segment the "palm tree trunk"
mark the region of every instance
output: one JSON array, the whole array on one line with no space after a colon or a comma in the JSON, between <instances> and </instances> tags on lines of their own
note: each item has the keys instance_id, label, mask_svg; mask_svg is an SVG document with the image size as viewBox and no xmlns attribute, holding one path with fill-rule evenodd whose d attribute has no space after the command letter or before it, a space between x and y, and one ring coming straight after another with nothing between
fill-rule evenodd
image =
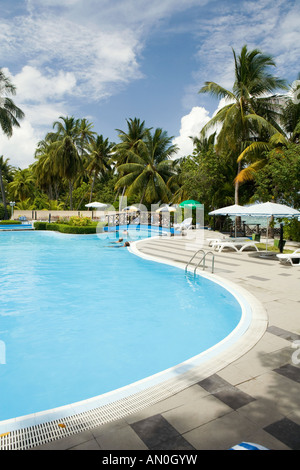
<instances>
[{"instance_id":1,"label":"palm tree trunk","mask_svg":"<svg viewBox=\"0 0 300 470\"><path fill-rule=\"evenodd\" d=\"M90 204L92 201L93 190L96 178L96 172L95 170L94 176L92 180L91 189L89 201Z\"/></svg>"},{"instance_id":2,"label":"palm tree trunk","mask_svg":"<svg viewBox=\"0 0 300 470\"><path fill-rule=\"evenodd\" d=\"M122 210L122 206L124 195L126 190L126 186L125 186L122 191L121 200L119 203L119 208L120 212Z\"/></svg>"},{"instance_id":3,"label":"palm tree trunk","mask_svg":"<svg viewBox=\"0 0 300 470\"><path fill-rule=\"evenodd\" d=\"M235 183L235 204L239 205L239 183L237 180ZM241 218L242 217L238 216L236 217L235 218L235 235L237 231L238 230L239 230L241 226ZM241 170L241 162L238 162L238 167L237 174L239 174Z\"/></svg>"},{"instance_id":4,"label":"palm tree trunk","mask_svg":"<svg viewBox=\"0 0 300 470\"><path fill-rule=\"evenodd\" d=\"M145 185L143 191L140 202L140 204L142 204L145 194L147 187L147 185Z\"/></svg>"},{"instance_id":5,"label":"palm tree trunk","mask_svg":"<svg viewBox=\"0 0 300 470\"><path fill-rule=\"evenodd\" d=\"M0 166L0 184L2 197L2 201L4 206L4 219L7 220L8 218L7 205L5 192L2 175L2 170Z\"/></svg>"},{"instance_id":6,"label":"palm tree trunk","mask_svg":"<svg viewBox=\"0 0 300 470\"><path fill-rule=\"evenodd\" d=\"M70 179L69 181L69 186L70 202L70 209L72 212L73 208L73 183Z\"/></svg>"}]
</instances>

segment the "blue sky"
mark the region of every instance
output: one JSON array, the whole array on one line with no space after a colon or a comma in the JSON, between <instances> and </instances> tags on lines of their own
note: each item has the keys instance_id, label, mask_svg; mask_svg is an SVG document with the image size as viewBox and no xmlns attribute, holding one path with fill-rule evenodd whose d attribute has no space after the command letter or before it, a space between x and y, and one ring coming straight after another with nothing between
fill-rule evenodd
<instances>
[{"instance_id":1,"label":"blue sky","mask_svg":"<svg viewBox=\"0 0 300 470\"><path fill-rule=\"evenodd\" d=\"M0 151L13 165L24 168L34 161L33 155L37 142L45 136L59 116L85 117L94 123L94 131L117 143L117 129L127 130L126 119L138 117L149 127L163 127L180 147L179 157L192 151L189 135L196 135L218 107L219 103L197 92L206 80L212 80L230 89L233 81L233 68L232 47L238 52L245 43L249 49L256 48L273 56L277 65L275 74L293 83L299 71L300 41L300 0L265 0L257 1L217 0L13 0L1 0L0 27L0 64L17 88L16 103L25 111L26 117L11 139L1 136Z\"/></svg>"}]
</instances>

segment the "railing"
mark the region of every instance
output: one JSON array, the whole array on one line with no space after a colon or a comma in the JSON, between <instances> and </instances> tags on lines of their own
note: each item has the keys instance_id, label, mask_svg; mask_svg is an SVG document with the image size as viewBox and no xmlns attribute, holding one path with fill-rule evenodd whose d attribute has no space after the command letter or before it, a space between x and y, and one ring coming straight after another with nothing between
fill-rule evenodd
<instances>
[{"instance_id":1,"label":"railing","mask_svg":"<svg viewBox=\"0 0 300 470\"><path fill-rule=\"evenodd\" d=\"M195 276L197 268L199 267L202 262L203 262L203 271L206 267L205 262L207 255L211 254L212 256L212 274L214 271L214 255L211 251L207 252L206 252L202 249L198 249L193 255L188 262L185 267L185 272L187 272L188 268L188 267L192 262L194 260L198 253L202 253L203 255L202 257L196 266L194 270L194 276Z\"/></svg>"},{"instance_id":2,"label":"railing","mask_svg":"<svg viewBox=\"0 0 300 470\"><path fill-rule=\"evenodd\" d=\"M206 252L197 265L194 270L194 276L195 276L197 269L203 261L203 270L205 270L206 264L205 266L205 262L207 255L211 254L212 256L212 264L211 271L213 274L214 270L214 256L213 252L209 251L210 252Z\"/></svg>"}]
</instances>

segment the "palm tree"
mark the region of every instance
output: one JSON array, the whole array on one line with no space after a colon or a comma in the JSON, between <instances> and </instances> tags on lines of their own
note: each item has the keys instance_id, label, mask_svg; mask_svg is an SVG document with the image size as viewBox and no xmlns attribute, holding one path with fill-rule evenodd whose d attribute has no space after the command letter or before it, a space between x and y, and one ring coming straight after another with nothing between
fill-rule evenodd
<instances>
[{"instance_id":1,"label":"palm tree","mask_svg":"<svg viewBox=\"0 0 300 470\"><path fill-rule=\"evenodd\" d=\"M159 128L157 128L152 136L150 130L147 131L145 141L141 141L139 146L135 148L135 151L131 151L128 162L121 165L118 168L122 175L116 185L116 189L127 186L126 195L140 194L140 203L144 202L149 203L157 202L160 200L163 202L168 202L171 196L171 192L167 185L167 182L171 175L171 163L170 158L177 152L177 147L172 142L172 137L168 137L166 132Z\"/></svg>"},{"instance_id":2,"label":"palm tree","mask_svg":"<svg viewBox=\"0 0 300 470\"><path fill-rule=\"evenodd\" d=\"M235 69L235 80L231 92L214 82L208 82L200 89L199 93L208 93L218 98L224 98L229 101L203 128L202 133L207 134L214 126L222 125L217 138L217 150L227 150L235 153L237 161L239 156L251 142L261 137L267 141L274 134L281 131L279 124L279 101L273 93L279 89L286 89L286 82L269 73L268 68L276 65L271 56L263 54L257 49L249 52L244 45L238 58L233 50ZM235 184L235 203L239 204L239 181L236 177ZM237 175L242 170L241 159L237 163Z\"/></svg>"},{"instance_id":3,"label":"palm tree","mask_svg":"<svg viewBox=\"0 0 300 470\"><path fill-rule=\"evenodd\" d=\"M14 96L16 93L16 88L5 75L2 69L0 69L0 124L3 131L6 136L11 137L13 132L13 127L20 127L19 120L23 119L25 115L21 109L14 104L13 100L9 96Z\"/></svg>"},{"instance_id":4,"label":"palm tree","mask_svg":"<svg viewBox=\"0 0 300 470\"><path fill-rule=\"evenodd\" d=\"M89 122L86 118L84 118L77 121L78 128L79 137L78 144L78 148L81 156L83 157L84 154L87 149L87 148L92 142L97 134L93 131L92 130L93 124Z\"/></svg>"},{"instance_id":5,"label":"palm tree","mask_svg":"<svg viewBox=\"0 0 300 470\"><path fill-rule=\"evenodd\" d=\"M92 141L89 146L89 156L88 158L89 162L87 167L87 171L92 175L92 181L91 186L90 197L89 202L92 202L93 191L96 179L100 175L104 175L110 168L110 163L111 154L114 144L109 142L108 138L104 139L102 135L98 135L95 140Z\"/></svg>"},{"instance_id":6,"label":"palm tree","mask_svg":"<svg viewBox=\"0 0 300 470\"><path fill-rule=\"evenodd\" d=\"M290 95L286 95L285 102L283 108L282 119L281 121L284 129L292 142L299 143L300 135L300 72L298 75L298 80L290 88Z\"/></svg>"},{"instance_id":7,"label":"palm tree","mask_svg":"<svg viewBox=\"0 0 300 470\"><path fill-rule=\"evenodd\" d=\"M50 199L54 199L54 195L53 192L55 192L55 200L58 198L59 175L54 163L53 152L51 152L51 144L48 139L44 139L38 142L37 148L35 154L36 162L32 164L32 168L36 179L37 184L39 188L46 192L49 198Z\"/></svg>"},{"instance_id":8,"label":"palm tree","mask_svg":"<svg viewBox=\"0 0 300 470\"><path fill-rule=\"evenodd\" d=\"M11 168L9 164L8 163L9 159L4 160L3 154L0 158L0 187L4 209L4 220L8 219L7 203L6 199L6 195L3 178L4 176L8 181L9 179L9 173Z\"/></svg>"},{"instance_id":9,"label":"palm tree","mask_svg":"<svg viewBox=\"0 0 300 470\"><path fill-rule=\"evenodd\" d=\"M241 170L235 178L235 182L242 184L248 181L254 180L255 174L265 166L268 162L269 155L272 149L273 150L284 155L284 149L288 148L289 143L285 136L280 133L276 133L271 136L268 142L263 142L263 141L251 143L240 155L238 158L238 163L244 160L249 164Z\"/></svg>"},{"instance_id":10,"label":"palm tree","mask_svg":"<svg viewBox=\"0 0 300 470\"><path fill-rule=\"evenodd\" d=\"M115 166L120 175L120 171L119 167L124 164L128 163L132 154L133 153L137 152L140 145L144 140L147 134L148 130L145 126L145 122L143 121L141 122L139 118L130 119L126 120L127 124L127 132L123 131L119 129L115 129L119 132L118 136L121 142L116 145L114 149L114 154L113 158L115 162ZM126 186L122 187L120 185L117 189L122 190L122 195L120 205L122 208L122 200L126 190Z\"/></svg>"},{"instance_id":11,"label":"palm tree","mask_svg":"<svg viewBox=\"0 0 300 470\"><path fill-rule=\"evenodd\" d=\"M34 190L34 179L32 171L27 168L25 169L20 169L16 171L13 181L9 185L9 190L15 199L22 202L29 198L31 198Z\"/></svg>"},{"instance_id":12,"label":"palm tree","mask_svg":"<svg viewBox=\"0 0 300 470\"><path fill-rule=\"evenodd\" d=\"M55 170L61 178L65 178L69 184L70 210L73 210L73 202L72 197L74 182L79 173L83 167L81 157L78 150L80 147L80 140L79 121L72 117L60 117L61 121L54 122L53 127L57 131L47 134L46 139L51 143L50 152L51 150Z\"/></svg>"}]
</instances>

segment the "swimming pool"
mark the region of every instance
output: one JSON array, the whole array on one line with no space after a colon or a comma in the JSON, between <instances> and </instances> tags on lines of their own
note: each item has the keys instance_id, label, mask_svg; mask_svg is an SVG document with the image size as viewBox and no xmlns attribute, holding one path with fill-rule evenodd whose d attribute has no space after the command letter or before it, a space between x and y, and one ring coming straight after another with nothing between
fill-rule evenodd
<instances>
[{"instance_id":1,"label":"swimming pool","mask_svg":"<svg viewBox=\"0 0 300 470\"><path fill-rule=\"evenodd\" d=\"M1 225L0 223L0 231L3 230L20 230L33 229L33 228L31 224L13 224Z\"/></svg>"},{"instance_id":2,"label":"swimming pool","mask_svg":"<svg viewBox=\"0 0 300 470\"><path fill-rule=\"evenodd\" d=\"M50 232L2 232L0 239L1 260L0 273L1 284L0 297L0 339L5 345L5 363L0 365L0 421L60 407L119 389L171 368L200 354L226 338L240 323L242 312L241 305L231 293L219 285L199 276L193 278L172 266L162 265L133 256L127 249L111 242L120 234L86 235L68 235ZM131 232L130 237L137 238L146 234Z\"/></svg>"}]
</instances>

